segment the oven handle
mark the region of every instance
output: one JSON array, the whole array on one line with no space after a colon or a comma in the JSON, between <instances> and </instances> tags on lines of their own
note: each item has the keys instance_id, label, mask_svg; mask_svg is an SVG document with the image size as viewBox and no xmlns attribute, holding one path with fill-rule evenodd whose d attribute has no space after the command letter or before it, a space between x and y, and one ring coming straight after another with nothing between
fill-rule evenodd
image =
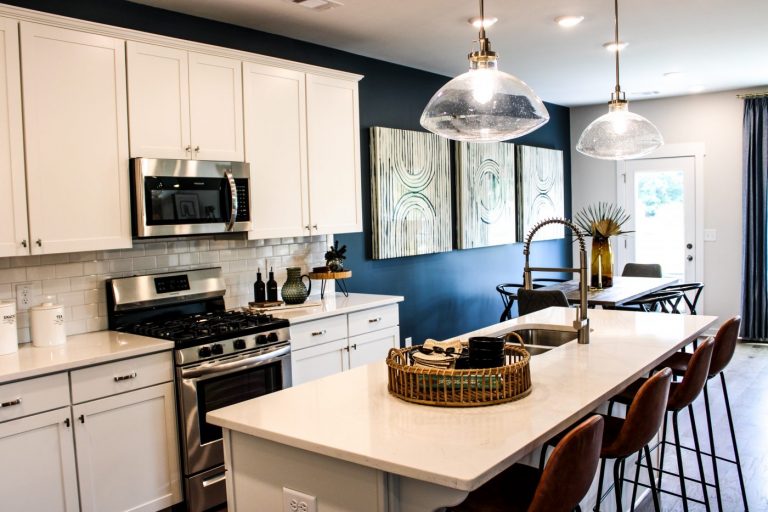
<instances>
[{"instance_id":1,"label":"oven handle","mask_svg":"<svg viewBox=\"0 0 768 512\"><path fill-rule=\"evenodd\" d=\"M234 370L240 370L262 365L290 354L290 346L286 346L267 353L254 356L246 357L233 361L208 363L198 367L187 369L182 369L181 376L184 379L192 379L221 374Z\"/></svg>"},{"instance_id":2,"label":"oven handle","mask_svg":"<svg viewBox=\"0 0 768 512\"><path fill-rule=\"evenodd\" d=\"M229 185L231 198L231 209L229 222L228 222L226 227L226 231L232 231L236 220L238 209L238 198L236 184L231 170L226 170L224 173Z\"/></svg>"}]
</instances>

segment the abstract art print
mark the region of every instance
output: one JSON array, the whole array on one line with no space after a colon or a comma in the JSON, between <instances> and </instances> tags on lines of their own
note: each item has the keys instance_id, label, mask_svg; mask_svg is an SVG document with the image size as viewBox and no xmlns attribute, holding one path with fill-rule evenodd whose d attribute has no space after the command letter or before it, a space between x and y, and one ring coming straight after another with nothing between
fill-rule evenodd
<instances>
[{"instance_id":1,"label":"abstract art print","mask_svg":"<svg viewBox=\"0 0 768 512\"><path fill-rule=\"evenodd\" d=\"M548 218L564 216L564 185L563 152L559 150L516 145L518 182L517 193L518 215L518 240L523 241L533 226L540 221ZM564 227L558 223L544 227L537 232L535 240L547 240L564 238L565 234Z\"/></svg>"},{"instance_id":2,"label":"abstract art print","mask_svg":"<svg viewBox=\"0 0 768 512\"><path fill-rule=\"evenodd\" d=\"M452 246L450 152L448 140L430 133L378 127L372 127L370 131L371 139L371 170L372 246L374 260L450 251Z\"/></svg>"},{"instance_id":3,"label":"abstract art print","mask_svg":"<svg viewBox=\"0 0 768 512\"><path fill-rule=\"evenodd\" d=\"M514 143L476 143L458 142L456 146L458 230L457 235L458 248L464 249L514 243L517 239L515 209L516 205L515 196L515 162Z\"/></svg>"}]
</instances>

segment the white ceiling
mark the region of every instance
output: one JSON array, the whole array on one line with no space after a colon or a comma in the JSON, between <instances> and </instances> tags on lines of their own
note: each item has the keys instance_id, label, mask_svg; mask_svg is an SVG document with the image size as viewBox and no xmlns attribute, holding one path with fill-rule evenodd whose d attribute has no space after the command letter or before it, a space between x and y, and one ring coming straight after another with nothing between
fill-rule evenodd
<instances>
[{"instance_id":1,"label":"white ceiling","mask_svg":"<svg viewBox=\"0 0 768 512\"><path fill-rule=\"evenodd\" d=\"M705 92L768 85L768 0L622 0L620 4L620 39L631 43L622 53L621 83L630 100L688 94L693 85L702 85ZM340 0L345 5L325 11L313 11L284 0L135 0L143 4L240 25L449 76L460 74L467 69L466 57L478 35L467 19L478 14L477 0ZM566 107L607 102L614 85L613 55L600 46L613 38L613 2L606 0L485 0L486 16L499 17L499 22L487 31L494 50L500 54L500 68L527 82L543 99ZM567 30L553 22L555 17L568 14L584 15L583 23ZM674 79L662 76L668 72L683 72Z\"/></svg>"}]
</instances>

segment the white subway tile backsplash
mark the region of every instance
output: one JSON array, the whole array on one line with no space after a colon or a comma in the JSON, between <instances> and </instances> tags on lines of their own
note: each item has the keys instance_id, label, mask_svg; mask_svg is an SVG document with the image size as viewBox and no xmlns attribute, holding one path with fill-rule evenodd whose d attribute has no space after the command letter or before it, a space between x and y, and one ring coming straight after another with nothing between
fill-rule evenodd
<instances>
[{"instance_id":1,"label":"white subway tile backsplash","mask_svg":"<svg viewBox=\"0 0 768 512\"><path fill-rule=\"evenodd\" d=\"M298 266L304 272L323 263L323 254L332 240L329 235L261 240L233 239L231 235L211 238L135 241L132 249L6 258L0 258L0 300L14 300L16 284L26 282L32 285L33 303L42 302L47 296L64 305L68 335L107 329L107 313L105 279L161 271L179 271L194 268L221 267L227 287L225 302L228 308L244 306L253 299L253 285L258 267L262 269L263 280L267 281L269 268L274 266L275 278L280 289L286 278L285 266ZM30 342L28 312L18 312L19 343Z\"/></svg>"}]
</instances>

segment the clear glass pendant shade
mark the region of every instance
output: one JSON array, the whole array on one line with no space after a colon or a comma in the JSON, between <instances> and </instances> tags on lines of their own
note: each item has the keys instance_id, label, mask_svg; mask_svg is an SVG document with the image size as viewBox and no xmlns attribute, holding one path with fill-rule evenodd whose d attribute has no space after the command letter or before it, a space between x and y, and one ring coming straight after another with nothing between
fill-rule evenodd
<instances>
[{"instance_id":1,"label":"clear glass pendant shade","mask_svg":"<svg viewBox=\"0 0 768 512\"><path fill-rule=\"evenodd\" d=\"M549 115L543 103L527 85L516 77L498 70L495 61L481 63L471 62L472 66L469 71L451 80L435 93L422 114L420 122L424 128L438 135L457 141L486 142L497 142L518 137L533 131L549 121Z\"/></svg>"},{"instance_id":2,"label":"clear glass pendant shade","mask_svg":"<svg viewBox=\"0 0 768 512\"><path fill-rule=\"evenodd\" d=\"M620 160L640 157L651 152L663 144L663 137L655 125L640 115L628 111L627 105L625 101L610 103L609 112L593 121L582 133L576 147L579 152L593 158L612 160Z\"/></svg>"}]
</instances>

